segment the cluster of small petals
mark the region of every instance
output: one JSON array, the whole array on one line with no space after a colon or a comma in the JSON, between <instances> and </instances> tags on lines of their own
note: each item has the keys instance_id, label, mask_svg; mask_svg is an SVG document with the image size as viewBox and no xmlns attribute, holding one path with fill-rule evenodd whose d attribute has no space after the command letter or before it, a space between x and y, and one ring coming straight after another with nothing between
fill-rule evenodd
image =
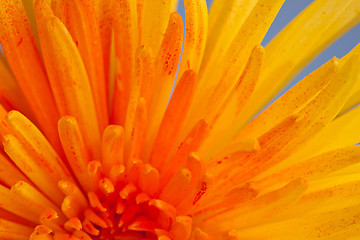
<instances>
[{"instance_id":1,"label":"cluster of small petals","mask_svg":"<svg viewBox=\"0 0 360 240\"><path fill-rule=\"evenodd\" d=\"M360 44L342 58L333 58L306 77L259 114L254 116L302 67L338 36L359 22L360 0L315 0L264 48L260 44L285 0L215 0L208 15L206 0L184 0L186 16L185 27L182 17L174 11L177 1L111 0L38 0L32 1L0 0L0 43L4 57L0 59L0 137L2 144L0 151L0 239L9 240L127 240L196 240L285 239L357 239L360 235L360 148L359 144L360 100Z\"/></svg>"}]
</instances>

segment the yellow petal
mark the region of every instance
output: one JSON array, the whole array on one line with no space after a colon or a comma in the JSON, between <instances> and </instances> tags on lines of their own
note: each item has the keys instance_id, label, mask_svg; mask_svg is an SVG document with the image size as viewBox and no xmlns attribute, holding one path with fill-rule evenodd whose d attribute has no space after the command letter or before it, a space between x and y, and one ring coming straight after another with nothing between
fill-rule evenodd
<instances>
[{"instance_id":1,"label":"yellow petal","mask_svg":"<svg viewBox=\"0 0 360 240\"><path fill-rule=\"evenodd\" d=\"M221 229L226 230L234 228L240 228L257 224L268 221L270 218L274 217L286 209L290 205L298 201L305 191L307 187L307 183L301 179L296 179L283 187L277 190L257 198L242 205L235 209L231 209L219 215L215 215L204 220L210 222L217 223L216 227ZM212 226L209 222L207 226ZM207 229L211 232L213 230Z\"/></svg>"},{"instance_id":2,"label":"yellow petal","mask_svg":"<svg viewBox=\"0 0 360 240\"><path fill-rule=\"evenodd\" d=\"M47 169L51 172L52 176L59 181L59 180L66 179L71 180L72 178L70 173L63 161L48 142L46 138L42 134L25 116L20 113L16 111L12 111L7 114L7 121L13 132L16 136L34 157L42 161L44 165L47 165Z\"/></svg>"},{"instance_id":3,"label":"yellow petal","mask_svg":"<svg viewBox=\"0 0 360 240\"><path fill-rule=\"evenodd\" d=\"M313 126L309 125L308 130L304 131L302 136L298 138L298 143L293 142L301 147L299 152L295 154L279 165L275 168L280 168L282 165L286 167L305 158L310 157L312 153L311 149L315 150L314 154L319 153L338 147L332 144L327 147L328 140L323 138L328 134L333 138L332 133L336 135L336 131L341 131L341 128L335 130L333 126L338 126L335 120L333 125L329 124L340 111L348 98L357 79L353 76L356 71L359 59L355 49L338 61L338 63L334 65L329 62L321 68L309 75L304 83L299 83L285 94L260 115L244 129L248 136L261 130L263 126L267 125L261 118L266 115L268 116L267 121L272 122L273 120L278 121L277 117L288 113L287 109L291 111L291 101L295 106L297 111L301 114L305 114L305 117L310 120L307 124L313 124ZM310 81L308 84L315 80L314 86L323 87L316 95L312 97L306 102L308 98L303 98L299 93L305 91L293 92L299 88L301 89L302 85L306 86L306 82ZM323 80L316 79L312 80L312 76L314 77L326 69L330 70L328 77L329 82L325 86ZM320 133L319 137L310 142L308 140L317 134L322 128L324 132ZM273 118L267 114L271 113L273 107L278 109ZM344 142L354 142L357 138L349 134L349 139ZM354 125L351 124L347 127L354 129ZM339 147L344 146L348 146L340 142ZM320 142L322 142L321 146L317 150L316 145L319 146ZM301 148L308 142L302 151ZM258 128L252 128L257 124ZM341 137L335 141L341 141ZM305 107L300 105L305 103ZM313 94L312 89L309 93ZM316 84L321 83L320 86ZM326 129L328 125L330 128ZM311 89L309 86L307 89ZM280 110L280 108L285 110Z\"/></svg>"},{"instance_id":4,"label":"yellow petal","mask_svg":"<svg viewBox=\"0 0 360 240\"><path fill-rule=\"evenodd\" d=\"M169 19L169 16L175 1L173 0L164 1L160 0L147 0L144 1L142 21L141 24L141 45L145 45L150 47L153 51L156 57L159 52L160 46L164 36Z\"/></svg>"},{"instance_id":5,"label":"yellow petal","mask_svg":"<svg viewBox=\"0 0 360 240\"><path fill-rule=\"evenodd\" d=\"M58 179L52 173L56 170L51 167L44 159L38 158L37 154L33 154L30 150L26 148L24 144L18 139L14 136L9 134L4 136L3 144L5 151L24 174L44 193L51 199L57 203L61 202L63 196L56 188Z\"/></svg>"},{"instance_id":6,"label":"yellow petal","mask_svg":"<svg viewBox=\"0 0 360 240\"><path fill-rule=\"evenodd\" d=\"M76 117L84 137L85 141L93 155L97 159L100 155L97 147L100 143L100 132L90 85L85 68L78 50L69 33L61 21L55 17L47 3L43 0L37 0L35 6L41 49L54 96L61 115L70 115ZM58 64L60 62L63 64Z\"/></svg>"},{"instance_id":7,"label":"yellow petal","mask_svg":"<svg viewBox=\"0 0 360 240\"><path fill-rule=\"evenodd\" d=\"M285 238L290 240L313 239L329 240L344 239L355 239L359 236L360 228L358 215L359 213L359 205L317 214L309 215L303 218L277 222L244 229L237 232L242 236L246 235L250 239L255 239L260 240L265 238L275 240L280 240Z\"/></svg>"},{"instance_id":8,"label":"yellow petal","mask_svg":"<svg viewBox=\"0 0 360 240\"><path fill-rule=\"evenodd\" d=\"M24 207L24 205L28 202L22 198L20 198L7 188L1 185L0 186L0 200L1 208L6 210L23 218L33 223L37 223L38 221L38 217L39 215L37 213L33 212L31 208Z\"/></svg>"},{"instance_id":9,"label":"yellow petal","mask_svg":"<svg viewBox=\"0 0 360 240\"><path fill-rule=\"evenodd\" d=\"M65 153L68 161L73 171L73 172L83 188L87 191L94 190L94 182L89 181L90 177L87 170L87 167L90 161L89 150L85 147L82 135L81 136L80 130L75 118L71 117L63 117L59 120L59 124L58 126L60 139Z\"/></svg>"},{"instance_id":10,"label":"yellow petal","mask_svg":"<svg viewBox=\"0 0 360 240\"><path fill-rule=\"evenodd\" d=\"M252 50L255 46L260 44L267 31L284 1L282 0L271 1L267 0L259 0L256 5L236 35L236 36L227 50L223 57L218 59L212 66L209 66L207 72L203 71L200 77L199 87L199 91L198 95L201 99L203 103L211 104L209 93L217 92L217 87L222 86L222 88L227 90L225 94L229 91L241 74L244 68Z\"/></svg>"},{"instance_id":11,"label":"yellow petal","mask_svg":"<svg viewBox=\"0 0 360 240\"><path fill-rule=\"evenodd\" d=\"M227 154L219 161L216 159L212 160L217 162L210 165L214 168L209 168L209 172L214 174L218 180L215 185L222 189L229 189L235 184L244 184L249 180L271 167L275 165L283 159L283 156L279 153L283 153L284 149L288 146L289 142L294 142L299 134L299 129L304 129L306 122L295 115L289 117L277 125L260 137L258 140L260 147L258 151L249 152L239 151Z\"/></svg>"},{"instance_id":12,"label":"yellow petal","mask_svg":"<svg viewBox=\"0 0 360 240\"><path fill-rule=\"evenodd\" d=\"M352 77L356 79L357 79L357 83L354 87L352 91L352 94L348 100L345 104L342 110L339 114L340 114L347 111L359 103L360 99L359 94L360 96L360 85L358 79L360 79L360 74L355 71L357 70L353 70ZM348 61L351 61L353 65L358 65L360 61L360 44L359 44L348 54L347 54L345 58L348 58Z\"/></svg>"},{"instance_id":13,"label":"yellow petal","mask_svg":"<svg viewBox=\"0 0 360 240\"><path fill-rule=\"evenodd\" d=\"M178 76L182 76L182 75L185 70L192 69L198 72L204 52L206 43L207 33L207 28L208 16L206 2L205 0L197 0L195 1L189 0L184 1L185 7L185 13L186 19L184 48L183 49L180 67L178 74Z\"/></svg>"},{"instance_id":14,"label":"yellow petal","mask_svg":"<svg viewBox=\"0 0 360 240\"><path fill-rule=\"evenodd\" d=\"M137 106L141 97L146 98L142 95L144 94L149 101L152 90L152 87L154 79L154 60L151 54L151 50L145 47L139 47L136 55L136 60L135 65L136 69L136 73L135 77L131 83L130 90L130 95L128 100L123 99L124 103L128 103L127 104L124 127L125 131L124 134L125 148L125 158L129 157L129 146L133 132L133 128L135 119L135 115L137 110Z\"/></svg>"},{"instance_id":15,"label":"yellow petal","mask_svg":"<svg viewBox=\"0 0 360 240\"><path fill-rule=\"evenodd\" d=\"M255 182L254 184L260 189L262 189L270 186L273 187L280 183L287 182L293 179L300 177L305 179L309 181L311 180L318 179L324 177L330 173L349 166L350 165L360 162L360 150L359 146L352 146L347 148L339 149L325 153L320 155L291 166Z\"/></svg>"},{"instance_id":16,"label":"yellow petal","mask_svg":"<svg viewBox=\"0 0 360 240\"><path fill-rule=\"evenodd\" d=\"M115 165L119 165L123 164L124 139L124 130L121 126L113 125L109 125L104 131L102 141L102 164L104 169L103 169L105 174L109 174L110 172L111 167Z\"/></svg>"},{"instance_id":17,"label":"yellow petal","mask_svg":"<svg viewBox=\"0 0 360 240\"><path fill-rule=\"evenodd\" d=\"M260 75L263 64L264 54L264 49L259 45L254 47L247 64L242 74L234 87L220 108L216 107L223 97L222 91L217 91L218 95L213 97L213 102L208 108L208 117L211 122L212 130L210 135L200 149L200 154L206 158L208 158L230 141L238 129L242 127L243 122L241 121L242 115L242 109L252 94Z\"/></svg>"},{"instance_id":18,"label":"yellow petal","mask_svg":"<svg viewBox=\"0 0 360 240\"><path fill-rule=\"evenodd\" d=\"M13 192L15 197L16 197L22 200L24 204L26 204L27 208L38 215L39 216L42 214L45 209L50 208L57 212L61 216L62 220L65 220L63 215L61 215L61 213L60 209L49 200L41 193L36 189L25 182L21 181L19 181L11 187L11 192Z\"/></svg>"},{"instance_id":19,"label":"yellow petal","mask_svg":"<svg viewBox=\"0 0 360 240\"><path fill-rule=\"evenodd\" d=\"M339 64L337 59L334 58L306 77L292 88L266 109L243 129L240 134L248 138L257 136L273 125L277 123L290 114L293 114L299 111L303 108L322 91L324 91L324 88L334 76Z\"/></svg>"},{"instance_id":20,"label":"yellow petal","mask_svg":"<svg viewBox=\"0 0 360 240\"><path fill-rule=\"evenodd\" d=\"M61 3L66 6L66 19L64 22L78 49L87 73L91 88L97 115L100 126L100 131L102 131L108 123L108 117L107 88L104 73L105 75L104 68L100 31L96 14L93 0L72 0L70 1L66 0Z\"/></svg>"},{"instance_id":21,"label":"yellow petal","mask_svg":"<svg viewBox=\"0 0 360 240\"><path fill-rule=\"evenodd\" d=\"M262 82L258 86L251 101L251 108L246 115L252 116L262 107L297 73L313 58L333 41L347 30L359 22L359 13L360 6L359 1L348 0L344 1L330 0L323 0L319 1L315 1L300 14L266 46L266 50L267 54L265 60L264 75L263 73ZM273 76L277 76L277 81L273 82Z\"/></svg>"},{"instance_id":22,"label":"yellow petal","mask_svg":"<svg viewBox=\"0 0 360 240\"><path fill-rule=\"evenodd\" d=\"M221 0L214 0L211 6L209 14L209 23L208 32L209 34L207 40L206 49L204 54L204 58L201 64L201 72L212 70L206 67L211 66L221 58L230 45L233 40L240 29L257 3L257 0L229 0L225 1Z\"/></svg>"},{"instance_id":23,"label":"yellow petal","mask_svg":"<svg viewBox=\"0 0 360 240\"><path fill-rule=\"evenodd\" d=\"M99 0L94 0L95 5L95 9L97 16L99 27L101 40L102 44L102 48L104 68L104 75L106 86L109 86L110 56L111 41L112 39L113 22L115 15L114 11L115 9L114 4L114 0L109 0L105 1ZM106 89L106 93L108 93L108 89Z\"/></svg>"}]
</instances>

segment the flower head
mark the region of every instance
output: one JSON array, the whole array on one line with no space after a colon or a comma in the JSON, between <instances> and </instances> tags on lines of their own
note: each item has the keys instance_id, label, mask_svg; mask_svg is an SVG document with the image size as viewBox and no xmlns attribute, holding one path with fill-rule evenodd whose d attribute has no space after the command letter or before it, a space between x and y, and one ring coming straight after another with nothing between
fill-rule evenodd
<instances>
[{"instance_id":1,"label":"flower head","mask_svg":"<svg viewBox=\"0 0 360 240\"><path fill-rule=\"evenodd\" d=\"M176 240L239 239L347 239L360 236L359 173L360 151L359 142L359 75L360 51L359 45L341 59L334 58L306 77L255 118L251 119L305 64L334 39L359 21L360 2L356 0L316 0L263 49L260 43L285 0L243 0L215 1L208 16L205 0L185 0L186 19L185 32L181 16L173 10L177 1L144 0L37 0L33 1L5 0L0 2L0 42L5 58L0 61L0 131L3 147L0 152L0 239L87 239L171 239ZM174 93L171 86L176 78Z\"/></svg>"}]
</instances>

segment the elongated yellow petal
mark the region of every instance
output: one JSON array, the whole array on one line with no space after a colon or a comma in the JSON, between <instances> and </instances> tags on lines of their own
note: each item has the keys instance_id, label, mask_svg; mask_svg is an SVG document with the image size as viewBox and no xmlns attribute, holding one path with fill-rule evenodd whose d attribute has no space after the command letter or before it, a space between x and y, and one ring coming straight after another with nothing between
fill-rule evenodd
<instances>
[{"instance_id":1,"label":"elongated yellow petal","mask_svg":"<svg viewBox=\"0 0 360 240\"><path fill-rule=\"evenodd\" d=\"M258 139L260 147L258 151L249 152L239 151L241 152L230 153L226 155L219 161L215 160L219 164L211 164L213 168L209 168L209 172L214 174L219 180L216 184L218 187L227 188L231 188L234 183L239 184L245 184L250 179L256 176L270 167L278 163L281 159L279 155L289 143L295 141L299 134L299 129L303 129L306 124L306 121L296 116L290 116L267 132Z\"/></svg>"},{"instance_id":2,"label":"elongated yellow petal","mask_svg":"<svg viewBox=\"0 0 360 240\"><path fill-rule=\"evenodd\" d=\"M268 126L281 119L281 116L287 115L291 112L295 113L297 111L309 114L308 107L315 108L309 103L318 101L322 101L323 96L327 96L324 100L333 103L335 108L331 110L329 104L323 113L327 115L327 111L336 111L332 113L336 116L343 106L351 93L350 89L354 86L357 79L357 77L355 69L358 64L359 58L356 49L354 50L341 59L339 60L333 59L311 74L285 94L262 113L250 124L244 130L247 136L255 136ZM300 93L306 92L306 97L300 96ZM321 116L319 112L314 113L316 117ZM264 117L268 117L265 124ZM254 125L258 125L255 130ZM324 76L328 76L325 80ZM310 88L312 84L315 86ZM276 120L274 122L270 119ZM273 117L269 115L271 113Z\"/></svg>"},{"instance_id":3,"label":"elongated yellow petal","mask_svg":"<svg viewBox=\"0 0 360 240\"><path fill-rule=\"evenodd\" d=\"M345 104L342 110L339 114L340 114L347 111L356 105L360 102L360 96L359 98L360 92L360 85L358 80L357 83L354 87L352 91L353 93ZM348 57L350 62L351 60L356 66L360 60L360 44L359 44L347 55L347 59ZM353 78L360 79L360 74L358 74L355 70L353 74Z\"/></svg>"},{"instance_id":4,"label":"elongated yellow petal","mask_svg":"<svg viewBox=\"0 0 360 240\"><path fill-rule=\"evenodd\" d=\"M25 145L18 139L14 136L9 134L4 136L3 144L5 152L9 155L14 162L31 181L52 200L58 203L63 198L62 194L57 191L56 187L58 179L52 173L56 171L54 168L45 161L37 156L37 155L32 153L30 149L27 149Z\"/></svg>"},{"instance_id":5,"label":"elongated yellow petal","mask_svg":"<svg viewBox=\"0 0 360 240\"><path fill-rule=\"evenodd\" d=\"M207 39L206 49L204 55L204 59L201 64L201 74L204 74L203 71L210 71L209 66L211 66L221 58L230 45L233 40L255 6L258 0L214 0L211 6L209 16L209 25L208 29L209 35Z\"/></svg>"},{"instance_id":6,"label":"elongated yellow petal","mask_svg":"<svg viewBox=\"0 0 360 240\"><path fill-rule=\"evenodd\" d=\"M136 54L136 60L135 64L136 70L135 80L131 82L130 91L127 107L127 110L125 120L125 131L124 135L125 145L125 158L128 158L129 154L129 146L133 133L133 129L137 108L140 98L144 93L148 99L152 89L152 85L154 80L153 63L153 58L150 56L151 54L147 48L143 47L144 48L139 48ZM149 78L147 80L147 74L149 74ZM147 70L146 67L151 67ZM148 87L151 89L144 89Z\"/></svg>"},{"instance_id":7,"label":"elongated yellow petal","mask_svg":"<svg viewBox=\"0 0 360 240\"><path fill-rule=\"evenodd\" d=\"M282 214L279 218L291 218L292 216L296 216L300 217L315 214L321 213L337 209L342 209L353 206L358 204L359 198L359 179L354 180L347 182L336 182L336 184L332 183L331 185L327 184L329 186L323 186L318 189L314 190L309 189L309 192L304 195L298 202L289 208L288 212ZM329 178L332 180L336 180L336 178Z\"/></svg>"},{"instance_id":8,"label":"elongated yellow petal","mask_svg":"<svg viewBox=\"0 0 360 240\"><path fill-rule=\"evenodd\" d=\"M202 78L201 82L205 89L201 89L203 93L210 88L213 91L218 84L230 84L239 77L253 48L260 43L271 24L284 1L280 0L275 1L259 0L249 15L224 55L218 62L223 62L220 70L219 68L213 76L211 69L215 66L209 66L209 70L206 75L201 76ZM202 81L206 78L206 82Z\"/></svg>"},{"instance_id":9,"label":"elongated yellow petal","mask_svg":"<svg viewBox=\"0 0 360 240\"><path fill-rule=\"evenodd\" d=\"M110 51L112 38L113 24L115 14L114 10L115 10L114 0L103 1L101 0L94 0L95 5L95 9L97 16L99 27L101 40L102 44L102 48L104 68L104 74L105 82L106 86L109 86L110 78L109 80L110 68ZM106 93L108 93L108 88L106 88Z\"/></svg>"},{"instance_id":10,"label":"elongated yellow petal","mask_svg":"<svg viewBox=\"0 0 360 240\"><path fill-rule=\"evenodd\" d=\"M60 139L68 161L76 177L86 191L94 190L94 183L90 181L89 182L90 178L87 169L87 167L91 159L89 155L89 151L84 144L83 138L80 132L80 130L75 118L71 117L63 117L59 120L59 124L58 126Z\"/></svg>"},{"instance_id":11,"label":"elongated yellow petal","mask_svg":"<svg viewBox=\"0 0 360 240\"><path fill-rule=\"evenodd\" d=\"M297 17L278 35L269 44L266 48L267 56L266 54L264 72L261 84L259 84L251 103L251 107L247 114L251 115L256 113L278 91L307 63L341 34L359 22L360 18L358 13L360 8L359 2L355 0L339 1L334 0L330 1L322 0L313 3L307 8ZM274 84L273 76L277 76L277 80Z\"/></svg>"},{"instance_id":12,"label":"elongated yellow petal","mask_svg":"<svg viewBox=\"0 0 360 240\"><path fill-rule=\"evenodd\" d=\"M10 111L7 116L7 121L17 137L33 156L41 161L47 165L48 171L51 171L52 176L59 181L63 179L73 179L69 171L62 160L55 151L38 129L24 116L20 113L16 111Z\"/></svg>"},{"instance_id":13,"label":"elongated yellow petal","mask_svg":"<svg viewBox=\"0 0 360 240\"><path fill-rule=\"evenodd\" d=\"M145 45L150 47L153 51L156 57L159 52L160 46L164 36L169 19L170 12L171 12L174 5L174 0L163 1L161 0L145 0L143 6L141 26L141 45Z\"/></svg>"},{"instance_id":14,"label":"elongated yellow petal","mask_svg":"<svg viewBox=\"0 0 360 240\"><path fill-rule=\"evenodd\" d=\"M11 187L11 191L15 194L13 195L16 196L23 201L26 201L26 205L32 212L37 213L39 217L45 209L50 208L51 208L58 213L61 214L60 209L49 200L41 193L36 189L25 182L21 181L19 181Z\"/></svg>"},{"instance_id":15,"label":"elongated yellow petal","mask_svg":"<svg viewBox=\"0 0 360 240\"><path fill-rule=\"evenodd\" d=\"M288 168L282 170L258 181L254 184L260 189L271 186L276 186L276 184L283 183L296 178L301 177L307 180L311 180L320 178L324 177L330 173L346 167L353 164L360 162L360 150L359 146L352 146L342 149L340 149L325 153L294 165Z\"/></svg>"},{"instance_id":16,"label":"elongated yellow petal","mask_svg":"<svg viewBox=\"0 0 360 240\"><path fill-rule=\"evenodd\" d=\"M359 205L356 205L349 207L326 212L318 214L309 215L303 218L285 221L283 221L256 227L256 232L253 227L239 232L239 234L251 237L256 237L250 239L262 239L271 235L271 239L282 240L284 235L289 236L286 238L291 240L310 239L340 239L345 237L345 239L356 239L359 233L359 221L357 216L359 213Z\"/></svg>"},{"instance_id":17,"label":"elongated yellow petal","mask_svg":"<svg viewBox=\"0 0 360 240\"><path fill-rule=\"evenodd\" d=\"M242 109L252 94L260 75L263 64L264 54L264 49L259 45L254 47L245 69L234 87L222 105L218 110L215 103L221 101L223 97L219 90L217 97L214 97L214 101L207 111L209 115L208 116L211 122L212 128L210 136L207 138L205 143L200 147L200 154L204 156L207 159L215 152L219 150L223 146L228 143L231 138L234 137L235 132L242 127L242 120L241 122L242 114Z\"/></svg>"},{"instance_id":18,"label":"elongated yellow petal","mask_svg":"<svg viewBox=\"0 0 360 240\"><path fill-rule=\"evenodd\" d=\"M270 0L260 0L249 15L229 47L223 57L219 59L212 66L208 66L208 72L202 71L202 76L200 76L199 83L195 97L196 101L194 101L189 119L196 121L207 116L207 107L213 105L213 101L215 101L214 108L219 108L235 84L237 79L241 76L243 70L254 47L260 44L262 39L267 31L284 1L285 0L268 1ZM190 122L189 126L193 125L195 122ZM220 99L215 98L219 96L224 96ZM216 72L212 70L216 68Z\"/></svg>"},{"instance_id":19,"label":"elongated yellow petal","mask_svg":"<svg viewBox=\"0 0 360 240\"><path fill-rule=\"evenodd\" d=\"M0 186L0 198L1 208L2 208L25 219L26 219L33 223L37 223L38 219L38 214L34 213L36 212L31 211L31 208L24 208L24 203L26 203L26 201L13 193L11 190L1 185Z\"/></svg>"},{"instance_id":20,"label":"elongated yellow petal","mask_svg":"<svg viewBox=\"0 0 360 240\"><path fill-rule=\"evenodd\" d=\"M319 94L319 92L324 91L324 88L334 76L338 68L338 60L334 58L312 73L288 91L281 97L257 117L248 125L242 131L241 135L245 136L248 138L255 137L265 131L271 126L277 123L286 116L297 112L301 109Z\"/></svg>"},{"instance_id":21,"label":"elongated yellow petal","mask_svg":"<svg viewBox=\"0 0 360 240\"><path fill-rule=\"evenodd\" d=\"M207 26L208 22L206 0L197 0L195 1L187 0L184 1L185 7L185 14L186 18L184 49L183 49L180 67L178 74L180 77L185 70L192 69L198 72L204 52L206 43L207 33Z\"/></svg>"},{"instance_id":22,"label":"elongated yellow petal","mask_svg":"<svg viewBox=\"0 0 360 240\"><path fill-rule=\"evenodd\" d=\"M336 62L338 62L331 71L329 75L330 82L321 89L317 95L300 110L301 107L296 103L303 103L304 99L300 96L293 100L289 100L299 95L295 93L293 97L291 92L297 88L296 86L283 96L276 102L269 107L268 110L264 111L264 116L270 112L273 105L275 109L282 105L285 111L276 113L277 116L281 115L286 112L287 101L282 101L287 99L290 102L295 100L295 104L300 111L300 114L304 114L308 116L307 118L312 119L313 123L307 122L310 124L315 124L309 128L309 130L305 131L303 136L298 138L298 140L308 138L315 135L320 130L324 129L322 133L305 147L282 163L275 168L281 168L281 164L286 167L298 161L311 156L312 152L307 150L314 149L314 154L333 149L334 145L325 146L327 141L321 137L329 134L333 137L330 132L337 133L335 132L341 129L334 130L334 126L337 126L336 119L333 125L329 124L340 111L351 93L351 89L357 79L354 75L354 71L357 67L359 58L358 58L357 54L353 55L354 52L356 53L356 48L355 51L351 52L341 59ZM264 122L260 124L256 118L253 123L259 127L248 132L249 135L261 131ZM322 67L325 71L327 66L331 68L331 61ZM352 137L345 141L356 142L356 137ZM321 73L321 69L319 69L313 73L315 77L317 73ZM320 107L322 101L326 102L325 107L326 108ZM249 129L245 128L245 132L255 125L249 124ZM319 141L323 143L318 149L316 147L319 143ZM318 82L319 78L314 84L322 83L323 79ZM268 122L272 121L269 114L268 116ZM339 144L339 147L344 147L348 145ZM307 80L311 82L311 73ZM347 126L353 130L354 125ZM299 82L298 86L301 87L303 83ZM302 144L306 143L308 141L302 141ZM301 81L305 84L307 81ZM327 130L327 126L331 127ZM341 141L341 137L337 140ZM260 113L259 118L262 118ZM276 117L272 119L275 121Z\"/></svg>"},{"instance_id":23,"label":"elongated yellow petal","mask_svg":"<svg viewBox=\"0 0 360 240\"><path fill-rule=\"evenodd\" d=\"M59 19L55 17L47 3L43 0L37 0L35 6L39 35L43 57L53 93L59 110L62 115L70 115L76 117L87 145L95 158L100 156L97 146L100 144L100 132L93 98L87 74L78 50L69 33ZM62 64L58 64L60 61Z\"/></svg>"},{"instance_id":24,"label":"elongated yellow petal","mask_svg":"<svg viewBox=\"0 0 360 240\"><path fill-rule=\"evenodd\" d=\"M145 146L143 157L146 161L149 157L159 126L167 105L173 83L176 73L178 63L180 58L183 36L183 25L181 17L177 12L173 12L170 17L167 29L158 55L156 59L155 70L155 80L153 89L157 89L157 94L153 94L149 104L149 120Z\"/></svg>"},{"instance_id":25,"label":"elongated yellow petal","mask_svg":"<svg viewBox=\"0 0 360 240\"><path fill-rule=\"evenodd\" d=\"M293 160L298 159L303 159L310 156L335 149L344 147L356 144L360 141L359 134L360 130L358 124L360 120L360 107L356 107L356 108L336 119L332 122L317 135L306 145L296 153L292 157Z\"/></svg>"},{"instance_id":26,"label":"elongated yellow petal","mask_svg":"<svg viewBox=\"0 0 360 240\"><path fill-rule=\"evenodd\" d=\"M104 131L102 141L102 163L104 170L105 174L109 174L110 172L111 167L115 165L119 165L123 164L124 139L124 130L121 126L113 125L109 125Z\"/></svg>"},{"instance_id":27,"label":"elongated yellow petal","mask_svg":"<svg viewBox=\"0 0 360 240\"><path fill-rule=\"evenodd\" d=\"M74 42L75 42L80 54L88 76L96 109L97 116L100 126L100 131L102 131L108 123L108 106L106 94L107 92L105 77L101 40L99 27L93 0L79 0L71 1L65 0L61 3L66 6L66 17L65 24L71 35Z\"/></svg>"},{"instance_id":28,"label":"elongated yellow petal","mask_svg":"<svg viewBox=\"0 0 360 240\"><path fill-rule=\"evenodd\" d=\"M228 211L217 216L209 217L204 221L214 221L218 223L217 226L218 227L225 230L228 229L245 227L246 226L250 226L255 223L259 224L266 221L269 217L274 217L278 214L284 210L290 205L297 201L304 193L307 187L307 182L301 179L296 179L283 187L275 191L269 193L265 195L248 202L244 205L240 206L236 209L230 209L233 211Z\"/></svg>"}]
</instances>

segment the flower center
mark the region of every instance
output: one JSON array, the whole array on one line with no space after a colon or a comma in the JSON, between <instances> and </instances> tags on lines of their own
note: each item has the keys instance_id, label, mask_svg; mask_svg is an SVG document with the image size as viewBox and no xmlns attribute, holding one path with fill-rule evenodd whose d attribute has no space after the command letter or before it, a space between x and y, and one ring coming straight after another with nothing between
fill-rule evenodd
<instances>
[{"instance_id":1,"label":"flower center","mask_svg":"<svg viewBox=\"0 0 360 240\"><path fill-rule=\"evenodd\" d=\"M161 176L157 170L149 164L145 164L140 160L134 160L130 166L118 165L112 166L108 173L104 173L100 162L94 160L88 164L88 172L91 176L89 182L92 178L95 187L91 190L81 190L77 183L67 180L61 180L58 185L65 195L61 205L61 213L50 210L41 217L45 220L53 220L58 223L53 228L50 224L36 226L32 236L44 234L49 234L55 236L61 234L70 237L75 237L81 239L172 239L188 239L192 233L193 225L192 217L188 215L189 209L198 201L202 194L197 192L202 183L198 182L191 184L191 173L187 168L182 168L172 176ZM200 193L204 190L200 187Z\"/></svg>"},{"instance_id":2,"label":"flower center","mask_svg":"<svg viewBox=\"0 0 360 240\"><path fill-rule=\"evenodd\" d=\"M109 192L103 191L92 192L88 193L88 200L91 206L84 210L82 225L83 230L96 239L122 239L126 237L138 239L157 239L157 234L161 234L162 231L169 231L176 216L176 208L170 204L158 199L151 199L149 195L132 183L121 182L115 185L108 179L102 179L99 183L100 186L106 186L107 189L114 189Z\"/></svg>"}]
</instances>

